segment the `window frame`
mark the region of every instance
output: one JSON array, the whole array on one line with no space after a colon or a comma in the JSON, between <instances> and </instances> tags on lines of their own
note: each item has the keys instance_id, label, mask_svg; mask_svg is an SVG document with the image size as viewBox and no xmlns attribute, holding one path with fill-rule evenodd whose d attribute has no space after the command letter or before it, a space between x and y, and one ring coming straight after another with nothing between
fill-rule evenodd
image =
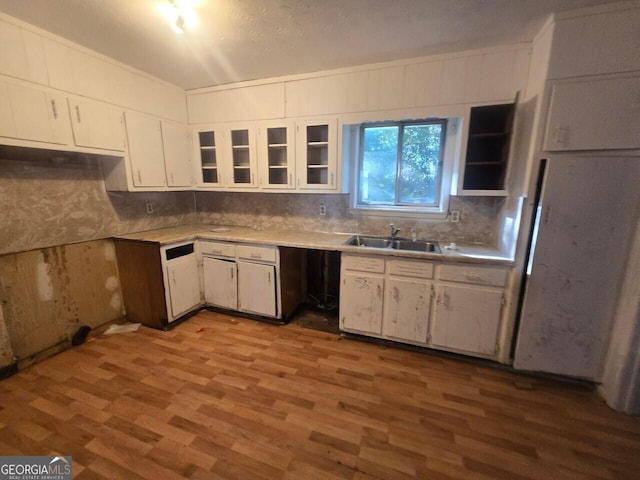
<instances>
[{"instance_id":1,"label":"window frame","mask_svg":"<svg viewBox=\"0 0 640 480\"><path fill-rule=\"evenodd\" d=\"M430 117L428 118L378 121L366 121L359 124L351 125L351 138L352 146L350 150L351 162L351 191L350 213L357 215L376 216L405 217L441 220L448 216L449 200L453 178L453 166L455 154L460 148L458 131L459 119L455 117L446 118L438 117ZM375 205L359 203L360 193L360 177L363 158L364 129L368 127L385 126L439 124L443 125L439 164L439 174L440 180L436 206L417 205L412 203L404 203L397 205ZM399 134L398 143L398 150L402 148L401 137ZM400 174L397 161L396 170L396 175Z\"/></svg>"}]
</instances>

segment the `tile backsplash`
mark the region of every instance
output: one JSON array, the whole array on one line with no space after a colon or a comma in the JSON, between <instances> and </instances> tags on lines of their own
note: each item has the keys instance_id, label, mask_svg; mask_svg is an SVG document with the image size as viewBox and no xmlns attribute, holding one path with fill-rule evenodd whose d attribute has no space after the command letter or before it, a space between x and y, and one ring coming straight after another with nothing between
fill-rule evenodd
<instances>
[{"instance_id":1,"label":"tile backsplash","mask_svg":"<svg viewBox=\"0 0 640 480\"><path fill-rule=\"evenodd\" d=\"M0 254L10 253L112 237L120 234L186 224L195 223L194 193L189 192L110 193L106 192L99 159L87 155L58 153L46 159L40 152L36 158L32 158L7 159L7 155L0 155L0 203L3 207L0 217ZM147 214L146 203L152 203L153 213Z\"/></svg>"},{"instance_id":2,"label":"tile backsplash","mask_svg":"<svg viewBox=\"0 0 640 480\"><path fill-rule=\"evenodd\" d=\"M0 150L0 204L4 205L0 219L0 254L11 253L105 238L128 233L167 227L199 223L250 226L279 229L385 235L389 230L388 223L393 223L403 231L402 235L409 236L412 228L417 228L419 237L447 242L472 243L494 246L498 245L502 230L501 220L510 204L500 197L451 197L451 210L460 210L460 223L404 218L355 215L349 211L349 194L317 194L238 192L106 192L99 157L81 154L23 154L18 161ZM326 215L319 214L321 204L326 207ZM152 213L147 213L147 204L151 204Z\"/></svg>"},{"instance_id":3,"label":"tile backsplash","mask_svg":"<svg viewBox=\"0 0 640 480\"><path fill-rule=\"evenodd\" d=\"M461 211L461 221L457 223L445 221L421 220L405 218L355 215L349 212L349 194L300 194L292 193L270 194L235 192L196 192L197 215L198 223L246 226L309 231L353 233L384 235L389 231L388 223L393 223L404 231L402 235L410 236L411 227L417 228L419 237L449 242L474 243L495 246L497 242L498 221L504 204L504 199L499 197L451 197L451 209ZM326 207L326 215L319 214L321 204Z\"/></svg>"}]
</instances>

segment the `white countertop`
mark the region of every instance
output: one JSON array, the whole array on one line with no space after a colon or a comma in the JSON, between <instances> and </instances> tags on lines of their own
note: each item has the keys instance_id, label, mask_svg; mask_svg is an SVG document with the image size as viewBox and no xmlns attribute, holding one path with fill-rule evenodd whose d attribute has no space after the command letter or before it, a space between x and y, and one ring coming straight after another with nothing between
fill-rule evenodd
<instances>
[{"instance_id":1,"label":"white countertop","mask_svg":"<svg viewBox=\"0 0 640 480\"><path fill-rule=\"evenodd\" d=\"M157 243L163 245L198 239L274 245L289 247L339 251L353 253L360 253L410 258L433 259L442 260L513 265L513 259L506 256L494 248L483 246L458 244L456 250L446 249L444 243L440 242L442 253L421 252L353 246L345 245L346 241L354 235L350 233L330 233L267 229L255 229L247 227L219 225L203 225L197 224L153 230L118 236L115 238Z\"/></svg>"}]
</instances>

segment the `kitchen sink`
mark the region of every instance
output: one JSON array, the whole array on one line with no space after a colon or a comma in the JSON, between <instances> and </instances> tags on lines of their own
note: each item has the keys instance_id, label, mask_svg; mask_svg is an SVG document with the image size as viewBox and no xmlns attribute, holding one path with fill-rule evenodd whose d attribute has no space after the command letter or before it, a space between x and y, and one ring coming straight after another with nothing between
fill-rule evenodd
<instances>
[{"instance_id":1,"label":"kitchen sink","mask_svg":"<svg viewBox=\"0 0 640 480\"><path fill-rule=\"evenodd\" d=\"M346 245L350 245L371 248L387 248L399 250L437 253L442 253L437 241L418 240L414 240L402 238L363 236L355 235L345 242Z\"/></svg>"}]
</instances>

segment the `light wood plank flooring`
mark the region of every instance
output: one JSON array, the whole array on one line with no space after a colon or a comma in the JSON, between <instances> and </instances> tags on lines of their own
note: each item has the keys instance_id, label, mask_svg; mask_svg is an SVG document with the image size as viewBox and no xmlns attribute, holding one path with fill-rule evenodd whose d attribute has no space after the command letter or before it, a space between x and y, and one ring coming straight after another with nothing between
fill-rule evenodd
<instances>
[{"instance_id":1,"label":"light wood plank flooring","mask_svg":"<svg viewBox=\"0 0 640 480\"><path fill-rule=\"evenodd\" d=\"M611 411L596 394L579 387L520 376L503 370L449 358L357 341L292 325L278 326L204 311L166 333L142 327L138 332L99 337L26 369L0 383L0 455L73 455L74 476L79 479L401 479L631 479L640 477L640 419ZM516 382L532 382L533 390L516 389Z\"/></svg>"}]
</instances>

